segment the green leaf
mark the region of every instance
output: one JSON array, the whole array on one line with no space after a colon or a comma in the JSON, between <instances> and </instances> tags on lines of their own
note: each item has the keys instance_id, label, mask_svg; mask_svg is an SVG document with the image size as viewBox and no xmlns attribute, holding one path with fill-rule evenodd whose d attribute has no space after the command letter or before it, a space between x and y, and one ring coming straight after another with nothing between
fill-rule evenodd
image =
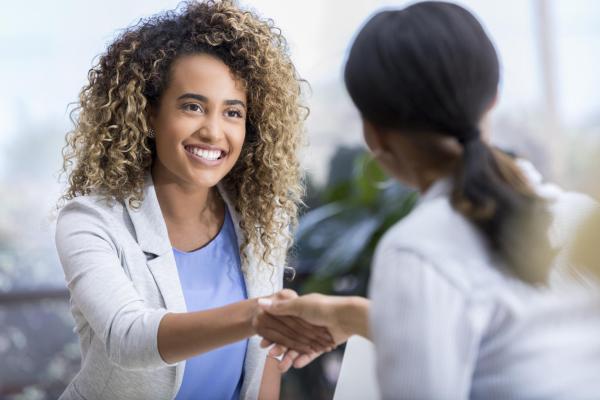
<instances>
[{"instance_id":1,"label":"green leaf","mask_svg":"<svg viewBox=\"0 0 600 400\"><path fill-rule=\"evenodd\" d=\"M341 213L346 207L340 203L331 203L314 209L303 215L299 222L296 232L296 240L300 240L309 232L317 227L325 221Z\"/></svg>"},{"instance_id":2,"label":"green leaf","mask_svg":"<svg viewBox=\"0 0 600 400\"><path fill-rule=\"evenodd\" d=\"M351 180L348 180L332 186L326 189L323 195L323 199L324 203L339 202L343 202L348 200L352 195L353 188L353 184Z\"/></svg>"},{"instance_id":3,"label":"green leaf","mask_svg":"<svg viewBox=\"0 0 600 400\"><path fill-rule=\"evenodd\" d=\"M373 233L377 230L381 223L381 219L371 216L356 222L349 230L342 232L336 241L332 243L318 260L316 269L315 276L321 278L334 276L345 273L351 269L356 261L359 255L367 246L371 240Z\"/></svg>"},{"instance_id":4,"label":"green leaf","mask_svg":"<svg viewBox=\"0 0 600 400\"><path fill-rule=\"evenodd\" d=\"M317 293L329 294L333 292L333 286L334 278L330 277L323 279L317 278L313 276L307 279L300 289L300 294Z\"/></svg>"},{"instance_id":5,"label":"green leaf","mask_svg":"<svg viewBox=\"0 0 600 400\"><path fill-rule=\"evenodd\" d=\"M369 153L365 153L355 159L354 174L354 183L358 192L358 201L364 206L372 206L381 192L381 190L378 186L378 184L386 180L386 175Z\"/></svg>"}]
</instances>

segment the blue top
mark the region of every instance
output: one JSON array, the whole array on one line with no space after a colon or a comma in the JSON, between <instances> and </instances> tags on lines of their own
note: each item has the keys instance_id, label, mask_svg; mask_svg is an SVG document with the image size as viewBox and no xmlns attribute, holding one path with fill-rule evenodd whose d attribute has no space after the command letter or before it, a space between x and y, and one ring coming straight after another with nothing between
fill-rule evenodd
<instances>
[{"instance_id":1,"label":"blue top","mask_svg":"<svg viewBox=\"0 0 600 400\"><path fill-rule=\"evenodd\" d=\"M238 245L233 223L226 207L224 224L217 236L202 248L189 252L184 252L173 248L175 258L187 308L189 312L215 308L247 299L246 289L241 267ZM194 399L239 399L243 373L243 367L246 351L247 339L194 357L187 360L181 387L175 400Z\"/></svg>"}]
</instances>

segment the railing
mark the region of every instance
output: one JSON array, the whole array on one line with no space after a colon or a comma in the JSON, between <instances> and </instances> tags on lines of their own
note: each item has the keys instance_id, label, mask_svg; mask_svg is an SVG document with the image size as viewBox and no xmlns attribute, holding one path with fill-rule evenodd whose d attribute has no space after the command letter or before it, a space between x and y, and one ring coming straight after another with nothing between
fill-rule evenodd
<instances>
[{"instance_id":1,"label":"railing","mask_svg":"<svg viewBox=\"0 0 600 400\"><path fill-rule=\"evenodd\" d=\"M65 288L58 288L56 289L42 289L16 290L8 292L0 293L0 305L7 305L39 302L45 300L69 300L69 291Z\"/></svg>"}]
</instances>

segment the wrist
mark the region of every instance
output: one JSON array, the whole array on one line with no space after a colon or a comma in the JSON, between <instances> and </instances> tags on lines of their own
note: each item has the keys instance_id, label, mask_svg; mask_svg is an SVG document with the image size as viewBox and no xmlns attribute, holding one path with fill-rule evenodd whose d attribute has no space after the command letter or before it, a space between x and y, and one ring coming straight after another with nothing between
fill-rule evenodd
<instances>
[{"instance_id":1,"label":"wrist","mask_svg":"<svg viewBox=\"0 0 600 400\"><path fill-rule=\"evenodd\" d=\"M359 335L368 338L368 316L369 300L358 296L349 296L351 297L342 298L341 310L337 314L339 318L338 324L347 335Z\"/></svg>"},{"instance_id":2,"label":"wrist","mask_svg":"<svg viewBox=\"0 0 600 400\"><path fill-rule=\"evenodd\" d=\"M248 333L248 337L253 336L257 334L257 330L255 326L255 318L259 311L258 298L254 298L247 300L247 309L245 315L245 327Z\"/></svg>"}]
</instances>

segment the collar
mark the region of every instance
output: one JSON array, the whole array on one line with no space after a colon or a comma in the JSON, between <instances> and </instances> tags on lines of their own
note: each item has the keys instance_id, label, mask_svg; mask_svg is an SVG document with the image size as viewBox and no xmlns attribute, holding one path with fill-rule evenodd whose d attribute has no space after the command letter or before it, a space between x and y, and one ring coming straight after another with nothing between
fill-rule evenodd
<instances>
[{"instance_id":1,"label":"collar","mask_svg":"<svg viewBox=\"0 0 600 400\"><path fill-rule=\"evenodd\" d=\"M125 206L128 212L134 227L137 241L140 247L144 252L154 254L158 256L172 251L172 249L167 229L157 197L152 177L150 170L147 170L144 179L143 200L139 208L135 209L129 205L129 201L125 201ZM244 236L239 223L239 217L224 187L220 183L216 186L225 202L235 227L236 234L238 241L238 247L243 242Z\"/></svg>"},{"instance_id":2,"label":"collar","mask_svg":"<svg viewBox=\"0 0 600 400\"><path fill-rule=\"evenodd\" d=\"M447 176L438 179L432 183L426 191L422 193L419 199L418 204L423 204L438 198L447 196L452 192L453 177Z\"/></svg>"},{"instance_id":3,"label":"collar","mask_svg":"<svg viewBox=\"0 0 600 400\"><path fill-rule=\"evenodd\" d=\"M167 229L156 194L154 185L150 171L148 169L145 174L143 194L143 199L139 208L135 209L130 206L128 201L125 201L125 205L133 224L136 234L137 241L140 247L145 252L160 255L172 250L171 247Z\"/></svg>"}]
</instances>

